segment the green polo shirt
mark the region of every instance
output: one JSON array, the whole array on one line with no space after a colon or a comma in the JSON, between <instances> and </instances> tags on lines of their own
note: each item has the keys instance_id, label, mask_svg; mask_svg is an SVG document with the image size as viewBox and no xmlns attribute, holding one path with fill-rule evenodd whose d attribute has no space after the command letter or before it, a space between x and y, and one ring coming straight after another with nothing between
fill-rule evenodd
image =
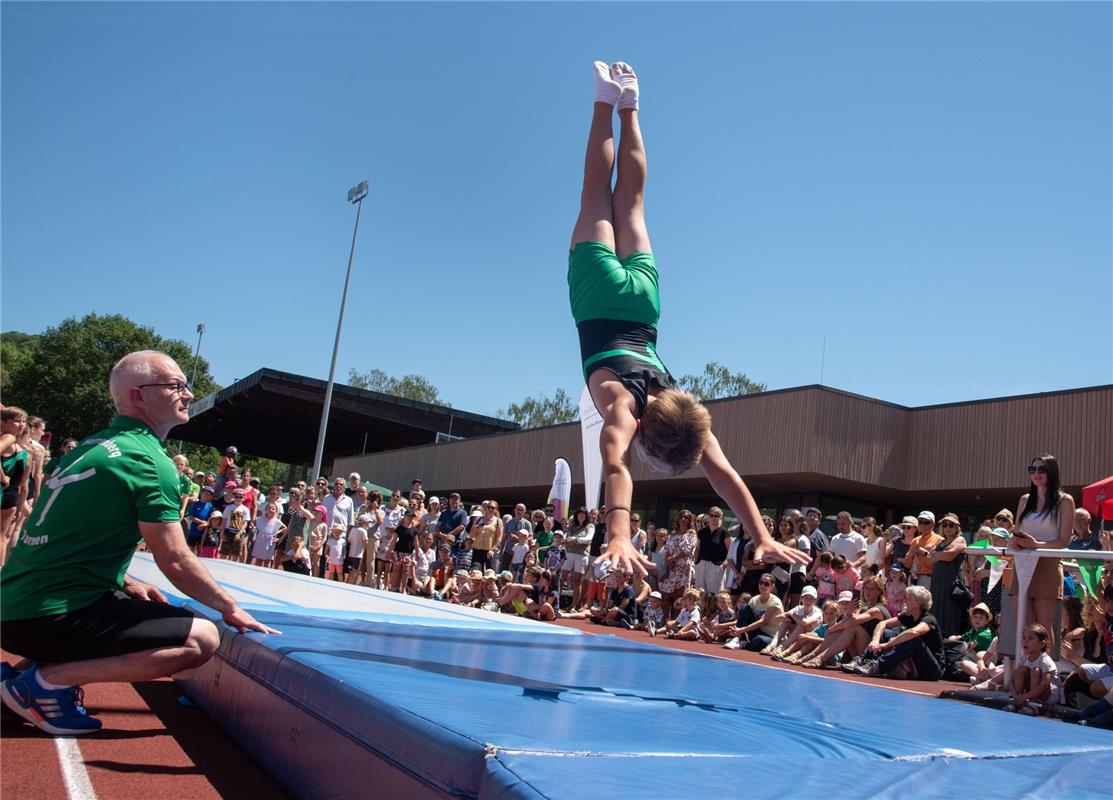
<instances>
[{"instance_id":1,"label":"green polo shirt","mask_svg":"<svg viewBox=\"0 0 1113 800\"><path fill-rule=\"evenodd\" d=\"M54 475L46 482L25 529L0 573L0 621L28 619L74 611L92 604L107 592L121 588L126 570L140 538L138 522L178 522L181 490L176 467L165 452L161 441L147 425L131 417L115 416L109 427L84 440L76 449L62 458Z\"/></svg>"}]
</instances>

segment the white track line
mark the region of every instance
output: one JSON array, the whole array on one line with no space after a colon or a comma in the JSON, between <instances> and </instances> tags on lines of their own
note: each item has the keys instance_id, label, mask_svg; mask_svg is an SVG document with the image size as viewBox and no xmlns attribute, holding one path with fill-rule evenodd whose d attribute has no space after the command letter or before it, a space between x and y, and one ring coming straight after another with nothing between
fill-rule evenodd
<instances>
[{"instance_id":1,"label":"white track line","mask_svg":"<svg viewBox=\"0 0 1113 800\"><path fill-rule=\"evenodd\" d=\"M72 737L55 737L55 742L62 774L69 800L97 800L97 796L91 784L77 740Z\"/></svg>"}]
</instances>

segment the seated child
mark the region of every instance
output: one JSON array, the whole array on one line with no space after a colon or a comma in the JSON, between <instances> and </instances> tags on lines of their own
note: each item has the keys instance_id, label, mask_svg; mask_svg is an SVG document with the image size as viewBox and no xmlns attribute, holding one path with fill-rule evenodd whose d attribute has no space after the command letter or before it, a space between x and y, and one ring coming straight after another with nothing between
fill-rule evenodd
<instances>
[{"instance_id":1,"label":"seated child","mask_svg":"<svg viewBox=\"0 0 1113 800\"><path fill-rule=\"evenodd\" d=\"M812 657L821 649L828 634L829 629L838 622L840 611L839 603L828 601L822 606L822 623L812 631L803 633L793 642L784 648L780 654L773 656L773 660L788 663L797 664L805 661Z\"/></svg>"},{"instance_id":2,"label":"seated child","mask_svg":"<svg viewBox=\"0 0 1113 800\"><path fill-rule=\"evenodd\" d=\"M978 663L978 654L986 652L993 640L993 633L990 627L992 612L985 603L979 603L968 610L972 627L963 634L949 636L948 641L964 641L967 645L967 651L959 665L960 669L967 675L975 676L979 670Z\"/></svg>"},{"instance_id":3,"label":"seated child","mask_svg":"<svg viewBox=\"0 0 1113 800\"><path fill-rule=\"evenodd\" d=\"M782 619L779 627L771 642L759 652L766 655L783 655L782 649L791 644L803 633L809 632L822 623L822 613L817 604L817 591L815 587L805 586L802 591L800 604L792 608Z\"/></svg>"},{"instance_id":4,"label":"seated child","mask_svg":"<svg viewBox=\"0 0 1113 800\"><path fill-rule=\"evenodd\" d=\"M701 619L701 614L699 609L700 591L694 588L689 588L683 594L683 606L678 614L677 618L666 623L666 638L675 639L695 640L699 638L698 630Z\"/></svg>"},{"instance_id":5,"label":"seated child","mask_svg":"<svg viewBox=\"0 0 1113 800\"><path fill-rule=\"evenodd\" d=\"M1023 631L1021 641L1021 652L1017 658L1012 681L1011 702L1005 709L1029 715L1039 715L1042 704L1055 704L1059 702L1059 683L1056 664L1047 651L1050 641L1049 632L1040 624L1029 624Z\"/></svg>"},{"instance_id":6,"label":"seated child","mask_svg":"<svg viewBox=\"0 0 1113 800\"><path fill-rule=\"evenodd\" d=\"M715 601L716 605L712 615L701 623L699 627L700 638L704 641L710 643L723 643L726 639L727 631L734 626L737 612L733 605L733 600L728 590L715 594Z\"/></svg>"},{"instance_id":7,"label":"seated child","mask_svg":"<svg viewBox=\"0 0 1113 800\"><path fill-rule=\"evenodd\" d=\"M662 595L659 591L654 590L650 593L648 606L645 610L640 624L648 632L651 637L655 637L658 629L664 625L665 621L665 612Z\"/></svg>"}]
</instances>

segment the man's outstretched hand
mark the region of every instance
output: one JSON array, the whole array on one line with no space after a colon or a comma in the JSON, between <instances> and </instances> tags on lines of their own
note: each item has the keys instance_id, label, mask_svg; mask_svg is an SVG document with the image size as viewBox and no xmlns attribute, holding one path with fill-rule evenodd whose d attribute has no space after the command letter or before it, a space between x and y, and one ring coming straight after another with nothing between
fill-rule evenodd
<instances>
[{"instance_id":1,"label":"man's outstretched hand","mask_svg":"<svg viewBox=\"0 0 1113 800\"><path fill-rule=\"evenodd\" d=\"M156 586L135 581L125 576L122 590L130 596L137 599L154 602L168 603L168 599L161 592Z\"/></svg>"},{"instance_id":2,"label":"man's outstretched hand","mask_svg":"<svg viewBox=\"0 0 1113 800\"><path fill-rule=\"evenodd\" d=\"M236 628L239 632L244 633L248 631L255 631L270 634L279 634L282 632L270 628L255 620L253 616L237 605L222 615L223 621L230 626Z\"/></svg>"}]
</instances>

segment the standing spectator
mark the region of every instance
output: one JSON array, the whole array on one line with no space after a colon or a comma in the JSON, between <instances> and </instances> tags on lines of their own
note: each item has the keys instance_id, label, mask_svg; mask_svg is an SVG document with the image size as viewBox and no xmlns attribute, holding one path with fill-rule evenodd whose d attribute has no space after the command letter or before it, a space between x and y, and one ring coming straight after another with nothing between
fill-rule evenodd
<instances>
[{"instance_id":1,"label":"standing spectator","mask_svg":"<svg viewBox=\"0 0 1113 800\"><path fill-rule=\"evenodd\" d=\"M694 562L693 585L704 592L708 603L714 603L714 597L723 589L724 567L727 559L728 545L726 531L722 526L723 516L722 509L712 505L705 518L705 526L698 531Z\"/></svg>"},{"instance_id":2,"label":"standing spectator","mask_svg":"<svg viewBox=\"0 0 1113 800\"><path fill-rule=\"evenodd\" d=\"M910 546L904 561L903 566L910 571L911 578L910 584L921 586L930 590L933 565L925 562L925 557L934 551L935 547L943 538L934 532L936 520L932 511L921 511L917 518L918 535Z\"/></svg>"},{"instance_id":3,"label":"standing spectator","mask_svg":"<svg viewBox=\"0 0 1113 800\"><path fill-rule=\"evenodd\" d=\"M911 516L904 516L899 526L891 526L887 531L886 556L886 562L889 567L897 566L905 570L905 560L918 534L918 522L916 518Z\"/></svg>"},{"instance_id":4,"label":"standing spectator","mask_svg":"<svg viewBox=\"0 0 1113 800\"><path fill-rule=\"evenodd\" d=\"M325 549L327 564L324 576L326 580L332 580L343 583L346 541L345 533L346 529L343 523L333 523L327 540L325 544Z\"/></svg>"},{"instance_id":5,"label":"standing spectator","mask_svg":"<svg viewBox=\"0 0 1113 800\"><path fill-rule=\"evenodd\" d=\"M303 546L307 538L307 532L313 518L313 512L304 506L302 500L303 492L295 487L290 490L285 514L283 516L284 523L287 527L276 544L277 552L284 553L289 547L288 542L295 536L302 536Z\"/></svg>"},{"instance_id":6,"label":"standing spectator","mask_svg":"<svg viewBox=\"0 0 1113 800\"><path fill-rule=\"evenodd\" d=\"M853 531L853 518L849 512L841 511L836 518L837 534L829 540L829 550L836 555L842 555L851 566L857 569L861 567L865 562L867 550L867 542L863 534Z\"/></svg>"},{"instance_id":7,"label":"standing spectator","mask_svg":"<svg viewBox=\"0 0 1113 800\"><path fill-rule=\"evenodd\" d=\"M237 486L232 491L233 502L224 509L223 527L220 543L220 558L227 560L242 561L243 551L246 546L248 537L248 525L250 521L250 511L244 503L245 495L245 490Z\"/></svg>"},{"instance_id":8,"label":"standing spectator","mask_svg":"<svg viewBox=\"0 0 1113 800\"><path fill-rule=\"evenodd\" d=\"M820 526L824 517L820 509L814 507L807 509L804 517L807 527L813 562L819 553L828 551L830 548L829 540L827 535Z\"/></svg>"},{"instance_id":9,"label":"standing spectator","mask_svg":"<svg viewBox=\"0 0 1113 800\"><path fill-rule=\"evenodd\" d=\"M1068 545L1068 549L1077 550L1102 550L1103 548L1098 531L1092 529L1091 516L1090 512L1082 507L1075 510L1074 523L1071 540Z\"/></svg>"},{"instance_id":10,"label":"standing spectator","mask_svg":"<svg viewBox=\"0 0 1113 800\"><path fill-rule=\"evenodd\" d=\"M633 513L630 515L631 529L631 544L638 552L644 554L646 546L647 536L647 531L641 528L641 518L639 513Z\"/></svg>"},{"instance_id":11,"label":"standing spectator","mask_svg":"<svg viewBox=\"0 0 1113 800\"><path fill-rule=\"evenodd\" d=\"M464 533L460 541L453 545L452 554L454 563L458 571L463 570L470 573L470 570L474 561L474 550L473 546L474 540L470 534Z\"/></svg>"},{"instance_id":12,"label":"standing spectator","mask_svg":"<svg viewBox=\"0 0 1113 800\"><path fill-rule=\"evenodd\" d=\"M499 557L499 565L505 565L510 563L511 550L516 539L512 536L522 530L526 530L531 533L536 533L530 521L526 516L526 506L519 502L514 509L512 518L504 523L504 542Z\"/></svg>"},{"instance_id":13,"label":"standing spectator","mask_svg":"<svg viewBox=\"0 0 1113 800\"><path fill-rule=\"evenodd\" d=\"M267 502L264 507L263 517L256 522L256 538L251 552L252 564L267 568L273 568L275 564L276 545L284 533L286 528L279 517L277 504L273 502Z\"/></svg>"},{"instance_id":14,"label":"standing spectator","mask_svg":"<svg viewBox=\"0 0 1113 800\"><path fill-rule=\"evenodd\" d=\"M230 446L226 448L225 454L220 463L217 475L215 487L215 495L219 497L223 494L224 484L234 476L238 471L235 459L238 454L238 449L234 446Z\"/></svg>"},{"instance_id":15,"label":"standing spectator","mask_svg":"<svg viewBox=\"0 0 1113 800\"><path fill-rule=\"evenodd\" d=\"M785 600L790 608L798 604L802 595L802 591L807 581L808 565L794 562L788 564L789 578ZM805 532L808 523L804 520L802 525L798 521L795 533L790 533L784 543L802 552L809 552L812 548L812 540ZM785 569L783 562L779 567L774 569L774 574ZM813 566L818 564L818 561L812 561ZM762 565L758 564L759 575ZM790 521L789 528L791 532L792 525Z\"/></svg>"},{"instance_id":16,"label":"standing spectator","mask_svg":"<svg viewBox=\"0 0 1113 800\"><path fill-rule=\"evenodd\" d=\"M349 474L346 493L355 502L359 496L359 489L365 489L362 485L362 479L359 473L354 471Z\"/></svg>"},{"instance_id":17,"label":"standing spectator","mask_svg":"<svg viewBox=\"0 0 1113 800\"><path fill-rule=\"evenodd\" d=\"M215 507L210 513L206 525L202 530L202 537L199 552L201 558L219 559L219 546L223 525L223 512Z\"/></svg>"},{"instance_id":18,"label":"standing spectator","mask_svg":"<svg viewBox=\"0 0 1113 800\"><path fill-rule=\"evenodd\" d=\"M412 557L413 562L411 579L414 594L430 598L434 597L435 587L435 581L432 574L432 570L436 560L436 556L433 546L433 534L420 534L416 541Z\"/></svg>"},{"instance_id":19,"label":"standing spectator","mask_svg":"<svg viewBox=\"0 0 1113 800\"><path fill-rule=\"evenodd\" d=\"M452 546L460 542L460 534L464 532L468 522L468 514L461 506L459 493L453 492L448 496L448 506L441 514L439 522L439 534L442 541Z\"/></svg>"},{"instance_id":20,"label":"standing spectator","mask_svg":"<svg viewBox=\"0 0 1113 800\"><path fill-rule=\"evenodd\" d=\"M420 518L420 528L422 535L427 534L433 536L435 546L439 547L442 542L439 536L439 523L442 510L440 500L437 496L431 496L428 502L428 509L424 512Z\"/></svg>"},{"instance_id":21,"label":"standing spectator","mask_svg":"<svg viewBox=\"0 0 1113 800\"><path fill-rule=\"evenodd\" d=\"M533 544L535 545L539 559L544 559L546 552L553 542L556 532L554 529L555 520L549 517L545 517L540 530L534 532ZM530 541L530 536L529 532L522 529L520 534L526 542Z\"/></svg>"},{"instance_id":22,"label":"standing spectator","mask_svg":"<svg viewBox=\"0 0 1113 800\"><path fill-rule=\"evenodd\" d=\"M0 410L0 433L13 437L5 449L0 452L0 463L8 483L3 487L2 502L0 509L0 565L4 564L14 545L18 530L15 523L21 512L29 513L30 509L27 500L31 463L30 455L17 441L24 433L27 423L27 413L22 409L11 405Z\"/></svg>"},{"instance_id":23,"label":"standing spectator","mask_svg":"<svg viewBox=\"0 0 1113 800\"><path fill-rule=\"evenodd\" d=\"M941 518L938 526L943 538L923 560L932 568L932 581L930 589L933 598L932 607L943 636L960 635L965 629L967 608L959 605L951 594L957 580L961 580L967 543L962 535L957 515L949 513Z\"/></svg>"},{"instance_id":24,"label":"standing spectator","mask_svg":"<svg viewBox=\"0 0 1113 800\"><path fill-rule=\"evenodd\" d=\"M669 535L665 545L665 574L659 581L659 589L666 612L670 619L676 601L691 585L694 561L699 539L693 529L693 513L685 508L678 516L676 529Z\"/></svg>"},{"instance_id":25,"label":"standing spectator","mask_svg":"<svg viewBox=\"0 0 1113 800\"><path fill-rule=\"evenodd\" d=\"M877 567L878 574L883 573L885 566L884 556L886 543L882 535L882 531L876 519L871 516L866 516L861 520L862 534L866 540L866 554L863 563L858 566L859 570L870 567Z\"/></svg>"},{"instance_id":26,"label":"standing spectator","mask_svg":"<svg viewBox=\"0 0 1113 800\"><path fill-rule=\"evenodd\" d=\"M412 577L413 553L415 541L418 533L418 525L415 512L408 508L403 512L402 519L394 531L393 560L391 571L390 591L403 592Z\"/></svg>"},{"instance_id":27,"label":"standing spectator","mask_svg":"<svg viewBox=\"0 0 1113 800\"><path fill-rule=\"evenodd\" d=\"M471 532L474 539L474 563L481 568L494 568L494 563L502 543L504 527L500 517L497 503L491 499L481 504L480 516L476 517Z\"/></svg>"},{"instance_id":28,"label":"standing spectator","mask_svg":"<svg viewBox=\"0 0 1113 800\"><path fill-rule=\"evenodd\" d=\"M355 507L353 499L345 494L346 482L344 478L335 477L331 493L323 499L323 504L328 512L330 529L336 525L342 525L346 533L355 523Z\"/></svg>"},{"instance_id":29,"label":"standing spectator","mask_svg":"<svg viewBox=\"0 0 1113 800\"><path fill-rule=\"evenodd\" d=\"M1075 505L1072 497L1061 490L1059 465L1054 456L1045 453L1033 459L1028 468L1031 483L1028 493L1022 496L1019 501L1012 545L1020 549L1064 549L1070 541L1073 533ZM1063 573L1061 561L1056 558L1040 558L1028 588L1029 618L1043 626L1050 636L1050 650L1055 653L1056 635L1054 624L1057 606L1063 595Z\"/></svg>"},{"instance_id":30,"label":"standing spectator","mask_svg":"<svg viewBox=\"0 0 1113 800\"><path fill-rule=\"evenodd\" d=\"M570 608L575 609L582 608L583 578L587 564L587 550L594 536L595 526L591 521L587 508L581 507L575 512L570 523L565 542L567 558L563 567L560 582L563 587L570 579L573 594Z\"/></svg>"},{"instance_id":31,"label":"standing spectator","mask_svg":"<svg viewBox=\"0 0 1113 800\"><path fill-rule=\"evenodd\" d=\"M559 582L559 578L563 573L562 571L567 558L567 552L564 546L564 533L553 531L553 544L547 549L542 566L554 576L558 576L558 585L556 588L558 595L561 591L561 587Z\"/></svg>"},{"instance_id":32,"label":"standing spectator","mask_svg":"<svg viewBox=\"0 0 1113 800\"><path fill-rule=\"evenodd\" d=\"M322 504L318 504L313 507L313 517L306 542L306 546L309 552L311 567L318 577L324 577L324 566L325 562L324 547L329 534L328 515L327 509Z\"/></svg>"},{"instance_id":33,"label":"standing spectator","mask_svg":"<svg viewBox=\"0 0 1113 800\"><path fill-rule=\"evenodd\" d=\"M200 498L192 503L187 511L187 518L189 525L187 537L187 544L194 553L200 554L206 528L208 527L210 517L215 508L212 503L213 491L211 487L205 486L200 491Z\"/></svg>"},{"instance_id":34,"label":"standing spectator","mask_svg":"<svg viewBox=\"0 0 1113 800\"><path fill-rule=\"evenodd\" d=\"M668 530L663 527L657 527L654 533L654 540L650 547L649 556L653 564L648 579L655 591L659 585L660 578L666 573L666 559L665 548L668 537Z\"/></svg>"},{"instance_id":35,"label":"standing spectator","mask_svg":"<svg viewBox=\"0 0 1113 800\"><path fill-rule=\"evenodd\" d=\"M186 473L189 466L188 458L182 454L177 454L172 459L176 467L179 481L180 491L180 506L182 518L186 517L186 511L190 504L194 496L194 484L190 476Z\"/></svg>"}]
</instances>

